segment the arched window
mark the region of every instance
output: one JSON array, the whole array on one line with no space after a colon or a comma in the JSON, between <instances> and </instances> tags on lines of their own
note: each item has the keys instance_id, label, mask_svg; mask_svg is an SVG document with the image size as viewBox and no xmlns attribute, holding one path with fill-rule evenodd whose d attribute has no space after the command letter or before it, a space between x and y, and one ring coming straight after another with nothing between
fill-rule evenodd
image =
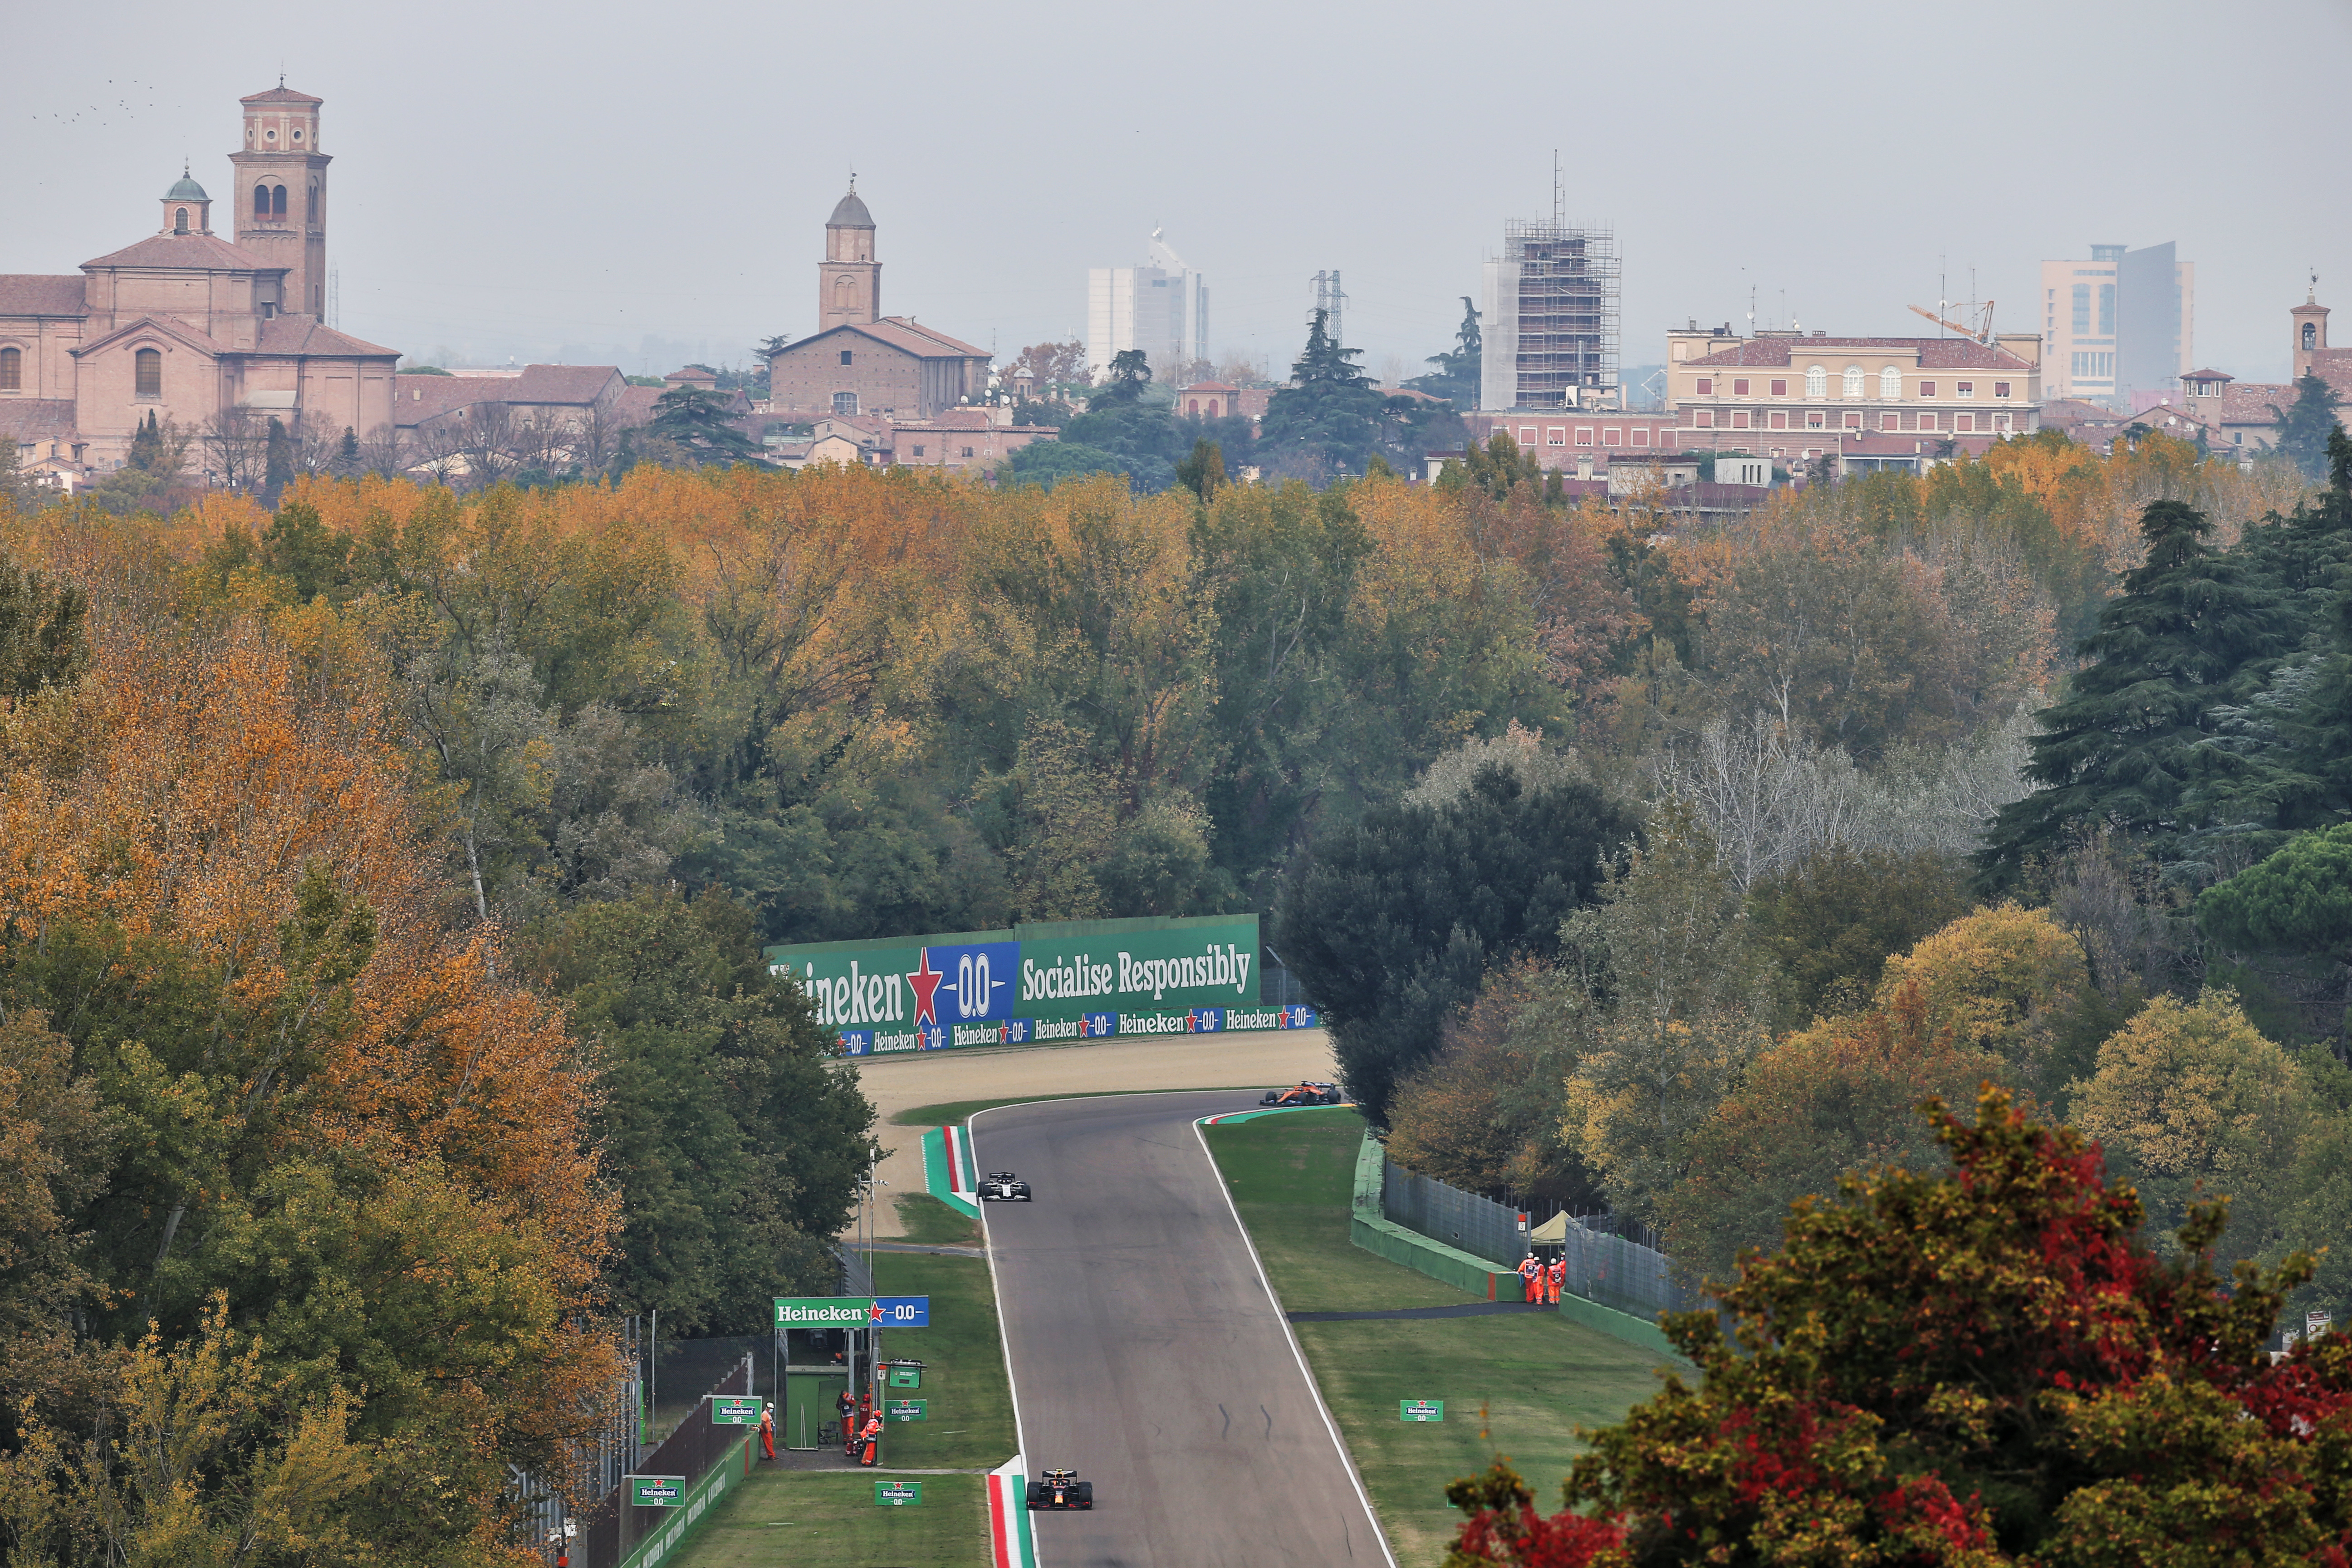
<instances>
[{"instance_id":1,"label":"arched window","mask_svg":"<svg viewBox=\"0 0 2352 1568\"><path fill-rule=\"evenodd\" d=\"M186 207L177 207L174 213L174 233L181 235L188 234L188 213Z\"/></svg>"},{"instance_id":2,"label":"arched window","mask_svg":"<svg viewBox=\"0 0 2352 1568\"><path fill-rule=\"evenodd\" d=\"M318 205L319 193L316 182L312 181L309 186L307 199L307 219L314 224L318 217Z\"/></svg>"},{"instance_id":3,"label":"arched window","mask_svg":"<svg viewBox=\"0 0 2352 1568\"><path fill-rule=\"evenodd\" d=\"M1806 374L1806 394L1808 397L1819 398L1826 395L1826 371L1822 366L1815 365L1809 368Z\"/></svg>"},{"instance_id":4,"label":"arched window","mask_svg":"<svg viewBox=\"0 0 2352 1568\"><path fill-rule=\"evenodd\" d=\"M269 216L269 199L268 187L265 184L257 184L254 193L253 216L257 218L265 218Z\"/></svg>"},{"instance_id":5,"label":"arched window","mask_svg":"<svg viewBox=\"0 0 2352 1568\"><path fill-rule=\"evenodd\" d=\"M276 217L284 217L287 213L287 189L281 184L271 188L271 216Z\"/></svg>"},{"instance_id":6,"label":"arched window","mask_svg":"<svg viewBox=\"0 0 2352 1568\"><path fill-rule=\"evenodd\" d=\"M162 369L163 356L159 351L150 348L137 350L134 361L135 395L142 398L161 397Z\"/></svg>"},{"instance_id":7,"label":"arched window","mask_svg":"<svg viewBox=\"0 0 2352 1568\"><path fill-rule=\"evenodd\" d=\"M1897 366L1888 365L1882 368L1880 374L1880 398L1889 400L1900 398L1902 391L1901 372Z\"/></svg>"},{"instance_id":8,"label":"arched window","mask_svg":"<svg viewBox=\"0 0 2352 1568\"><path fill-rule=\"evenodd\" d=\"M0 348L0 391L19 391L22 385L22 351L15 347Z\"/></svg>"},{"instance_id":9,"label":"arched window","mask_svg":"<svg viewBox=\"0 0 2352 1568\"><path fill-rule=\"evenodd\" d=\"M1864 395L1864 373L1859 366L1848 365L1843 374L1843 395L1849 399L1858 399Z\"/></svg>"},{"instance_id":10,"label":"arched window","mask_svg":"<svg viewBox=\"0 0 2352 1568\"><path fill-rule=\"evenodd\" d=\"M855 416L857 412L857 395L853 392L836 392L832 396L833 413L842 416Z\"/></svg>"},{"instance_id":11,"label":"arched window","mask_svg":"<svg viewBox=\"0 0 2352 1568\"><path fill-rule=\"evenodd\" d=\"M2316 327L2315 322L2306 321L2302 324L2301 338L2301 347L2307 352L2316 348Z\"/></svg>"},{"instance_id":12,"label":"arched window","mask_svg":"<svg viewBox=\"0 0 2352 1568\"><path fill-rule=\"evenodd\" d=\"M855 304L856 284L851 276L842 275L837 277L835 287L835 294L837 306L845 308Z\"/></svg>"}]
</instances>

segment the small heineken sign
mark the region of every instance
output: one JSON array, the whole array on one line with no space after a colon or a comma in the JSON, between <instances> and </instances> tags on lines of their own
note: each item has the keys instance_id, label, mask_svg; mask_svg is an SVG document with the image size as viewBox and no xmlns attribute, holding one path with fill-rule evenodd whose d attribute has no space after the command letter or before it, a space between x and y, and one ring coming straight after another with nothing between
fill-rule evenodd
<instances>
[{"instance_id":1,"label":"small heineken sign","mask_svg":"<svg viewBox=\"0 0 2352 1568\"><path fill-rule=\"evenodd\" d=\"M1400 1401L1400 1420L1411 1423L1431 1423L1443 1421L1444 1402L1441 1400L1423 1400L1408 1399Z\"/></svg>"},{"instance_id":2,"label":"small heineken sign","mask_svg":"<svg viewBox=\"0 0 2352 1568\"><path fill-rule=\"evenodd\" d=\"M922 1501L922 1483L919 1481L909 1482L877 1480L874 1484L874 1500L876 1506L891 1508L920 1506Z\"/></svg>"},{"instance_id":3,"label":"small heineken sign","mask_svg":"<svg viewBox=\"0 0 2352 1568\"><path fill-rule=\"evenodd\" d=\"M891 1365L887 1381L889 1386L898 1388L918 1388L921 1386L922 1369L918 1365Z\"/></svg>"},{"instance_id":4,"label":"small heineken sign","mask_svg":"<svg viewBox=\"0 0 2352 1568\"><path fill-rule=\"evenodd\" d=\"M885 1408L886 1419L892 1422L906 1422L927 1421L927 1399L896 1399L887 1400Z\"/></svg>"},{"instance_id":5,"label":"small heineken sign","mask_svg":"<svg viewBox=\"0 0 2352 1568\"><path fill-rule=\"evenodd\" d=\"M625 1477L628 1483L633 1505L640 1507L680 1507L686 1502L687 1479L680 1476L633 1476Z\"/></svg>"},{"instance_id":6,"label":"small heineken sign","mask_svg":"<svg viewBox=\"0 0 2352 1568\"><path fill-rule=\"evenodd\" d=\"M763 1401L756 1396L714 1395L709 1396L711 1406L711 1419L714 1425L759 1426L764 1408Z\"/></svg>"}]
</instances>

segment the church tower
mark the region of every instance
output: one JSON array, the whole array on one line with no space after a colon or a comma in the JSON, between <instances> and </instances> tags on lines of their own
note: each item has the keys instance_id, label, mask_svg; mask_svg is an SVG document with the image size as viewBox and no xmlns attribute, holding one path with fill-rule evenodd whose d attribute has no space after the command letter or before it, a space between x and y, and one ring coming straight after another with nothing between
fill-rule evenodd
<instances>
[{"instance_id":1,"label":"church tower","mask_svg":"<svg viewBox=\"0 0 2352 1568\"><path fill-rule=\"evenodd\" d=\"M160 232L166 235L207 237L211 235L209 221L210 200L201 184L194 181L184 163L183 176L163 196L163 222Z\"/></svg>"},{"instance_id":2,"label":"church tower","mask_svg":"<svg viewBox=\"0 0 2352 1568\"><path fill-rule=\"evenodd\" d=\"M320 99L283 87L243 98L244 146L231 156L236 181L231 195L236 245L287 270L279 311L323 321L327 276L324 237L329 157L319 151Z\"/></svg>"},{"instance_id":3,"label":"church tower","mask_svg":"<svg viewBox=\"0 0 2352 1568\"><path fill-rule=\"evenodd\" d=\"M2327 349L2326 324L2329 308L2315 303L2315 275L2305 304L2290 311L2293 327L2293 377L2298 381L2311 373L2313 362L2318 353Z\"/></svg>"},{"instance_id":4,"label":"church tower","mask_svg":"<svg viewBox=\"0 0 2352 1568\"><path fill-rule=\"evenodd\" d=\"M849 191L835 206L826 226L825 258L820 266L820 295L816 331L823 331L843 325L867 324L878 319L879 263L875 260L875 225L866 205L856 192L854 175Z\"/></svg>"}]
</instances>

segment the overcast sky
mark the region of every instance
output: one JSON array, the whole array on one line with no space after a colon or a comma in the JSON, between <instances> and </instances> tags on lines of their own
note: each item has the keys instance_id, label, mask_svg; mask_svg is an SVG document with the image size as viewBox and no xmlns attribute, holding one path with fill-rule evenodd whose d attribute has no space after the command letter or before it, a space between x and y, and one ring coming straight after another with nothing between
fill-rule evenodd
<instances>
[{"instance_id":1,"label":"overcast sky","mask_svg":"<svg viewBox=\"0 0 2352 1568\"><path fill-rule=\"evenodd\" d=\"M1885 334L1931 331L1904 308L1970 296L1997 299L2003 328L2032 331L2040 260L2173 239L2196 268L2195 357L2249 379L2284 376L2286 317L2314 267L2352 342L2352 137L2336 98L2352 50L2348 0L1852 4L322 4L258 12L127 0L105 8L102 36L12 34L22 57L0 112L0 271L60 272L151 232L184 153L225 210L241 97L277 81L324 97L322 148L333 155L330 244L344 330L418 356L640 361L688 353L741 362L756 337L810 331L823 222L854 169L877 224L884 306L999 352L1083 332L1086 268L1140 262L1153 225L1210 280L1213 349L1256 353L1279 370L1297 353L1318 268L1344 274L1349 340L1373 371L1445 348L1507 218L1549 216L1557 146L1570 217L1613 226L1623 256L1623 363L1655 363L1672 322L1755 323Z\"/></svg>"}]
</instances>

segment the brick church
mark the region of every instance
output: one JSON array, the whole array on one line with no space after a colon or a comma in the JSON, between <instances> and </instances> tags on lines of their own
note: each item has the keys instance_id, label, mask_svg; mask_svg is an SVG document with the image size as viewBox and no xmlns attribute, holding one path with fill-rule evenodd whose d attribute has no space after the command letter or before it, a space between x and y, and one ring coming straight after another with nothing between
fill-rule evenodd
<instances>
[{"instance_id":1,"label":"brick church","mask_svg":"<svg viewBox=\"0 0 2352 1568\"><path fill-rule=\"evenodd\" d=\"M236 409L337 436L347 428L368 439L390 426L396 351L357 340L325 326L329 156L321 151L320 99L282 86L242 99L244 147L231 155L230 239L215 233L212 198L187 172L163 195L159 229L131 246L81 264L78 275L0 274L0 437L15 437L27 468L73 479L121 466L135 431L151 414L196 432Z\"/></svg>"},{"instance_id":2,"label":"brick church","mask_svg":"<svg viewBox=\"0 0 2352 1568\"><path fill-rule=\"evenodd\" d=\"M991 354L905 317L879 315L880 263L876 259L875 224L853 181L826 224L824 258L819 265L818 331L770 355L770 407L776 415L877 416L901 421L934 419L962 404L985 400Z\"/></svg>"}]
</instances>

